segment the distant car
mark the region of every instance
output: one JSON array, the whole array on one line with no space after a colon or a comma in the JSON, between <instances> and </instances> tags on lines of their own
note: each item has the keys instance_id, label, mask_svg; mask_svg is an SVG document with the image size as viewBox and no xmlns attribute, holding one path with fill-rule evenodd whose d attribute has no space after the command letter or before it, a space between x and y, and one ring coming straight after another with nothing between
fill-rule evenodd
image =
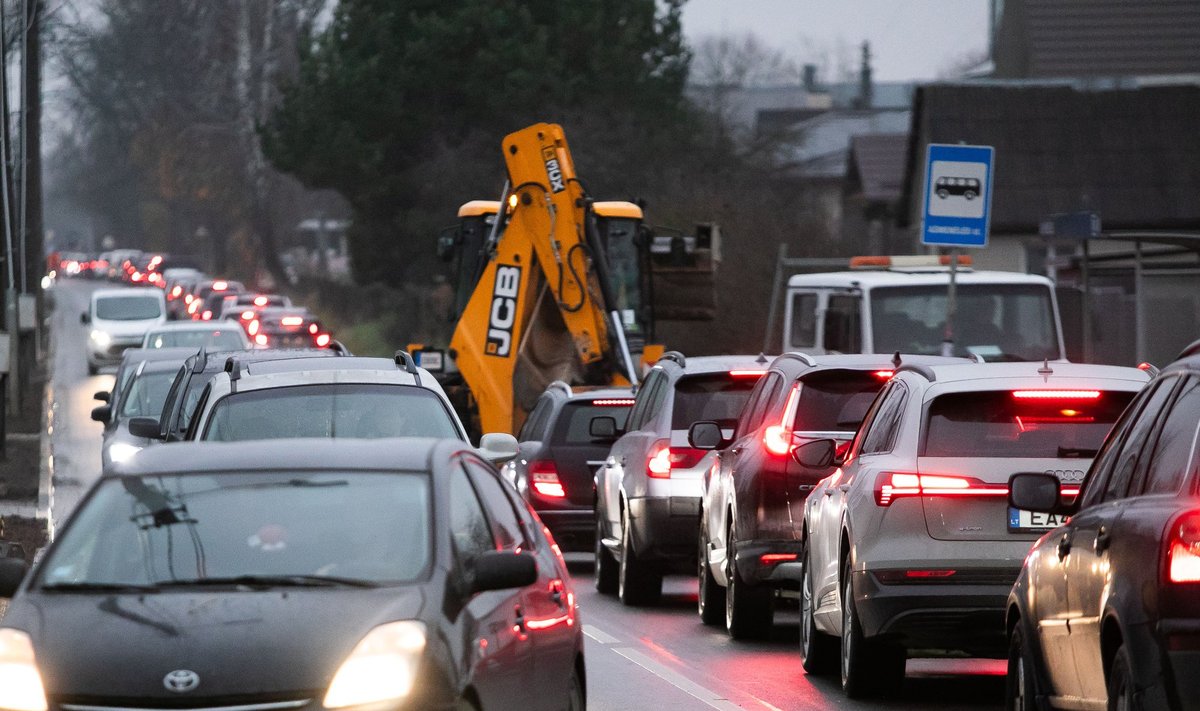
<instances>
[{"instance_id":1,"label":"distant car","mask_svg":"<svg viewBox=\"0 0 1200 711\"><path fill-rule=\"evenodd\" d=\"M568 569L539 521L465 441L409 439L372 442L324 440L179 445L147 449L130 462L128 473L97 482L28 576L24 561L0 560L0 597L12 598L0 629L4 682L0 687L0 709L75 708L66 700L104 709L534 709L582 711L586 704L583 628Z\"/></svg>"},{"instance_id":2,"label":"distant car","mask_svg":"<svg viewBox=\"0 0 1200 711\"><path fill-rule=\"evenodd\" d=\"M901 365L872 405L843 460L833 439L815 440L797 447L791 455L808 467L832 463L839 467L810 493L804 504L801 657L808 673L830 672L840 667L842 689L853 699L888 693L903 682L907 655L950 654L998 658L1005 657L1004 614L1008 595L1034 539L1059 523L1037 514L1007 507L1009 476L1020 471L1043 471L1076 488L1109 429L1149 376L1137 368L1061 363L974 363L963 365Z\"/></svg>"},{"instance_id":3,"label":"distant car","mask_svg":"<svg viewBox=\"0 0 1200 711\"><path fill-rule=\"evenodd\" d=\"M189 318L187 311L190 303L194 298L193 291L199 283L207 278L203 273L187 274L173 275L165 279L164 293L167 302L169 319L174 320Z\"/></svg>"},{"instance_id":4,"label":"distant car","mask_svg":"<svg viewBox=\"0 0 1200 711\"><path fill-rule=\"evenodd\" d=\"M102 471L108 472L116 464L122 463L147 446L157 441L131 431L130 424L134 417L158 417L162 411L169 390L180 365L179 359L167 360L141 361L117 399L115 406L102 406L95 409L92 414L93 419L105 423L101 449Z\"/></svg>"},{"instance_id":5,"label":"distant car","mask_svg":"<svg viewBox=\"0 0 1200 711\"><path fill-rule=\"evenodd\" d=\"M550 529L564 550L592 550L594 546L594 471L603 464L611 445L606 441L596 441L590 433L591 419L602 415L612 417L618 428L622 428L634 400L630 389L578 390L561 381L556 381L540 396L517 436L519 445L518 456L503 467L502 472Z\"/></svg>"},{"instance_id":6,"label":"distant car","mask_svg":"<svg viewBox=\"0 0 1200 711\"><path fill-rule=\"evenodd\" d=\"M219 316L220 320L235 320L245 329L261 310L268 308L281 307L292 307L292 302L287 296L276 294L268 294L248 292L237 294L227 295L221 304Z\"/></svg>"},{"instance_id":7,"label":"distant car","mask_svg":"<svg viewBox=\"0 0 1200 711\"><path fill-rule=\"evenodd\" d=\"M715 461L717 453L695 449L688 444L688 431L693 422L704 420L717 421L731 431L757 380L765 373L767 360L750 356L686 357L676 352L668 352L653 366L638 392L624 428L618 428L615 419L602 415L594 419L590 432L597 441L613 441L610 453L596 473L595 552L595 581L598 591L617 594L625 605L653 605L660 598L664 573L674 569L695 570L703 476Z\"/></svg>"},{"instance_id":8,"label":"distant car","mask_svg":"<svg viewBox=\"0 0 1200 711\"><path fill-rule=\"evenodd\" d=\"M699 615L706 624L722 624L736 640L767 637L773 621L775 592L779 589L799 590L802 546L801 526L805 501L818 482L833 472L832 465L807 467L793 460L791 453L801 443L831 437L845 450L879 390L888 382L897 363L967 363L966 359L906 356L900 361L881 355L810 355L792 352L774 359L756 387L730 438L723 437L718 422L699 422L692 425L690 443L699 450L719 449L719 464L704 474L699 539Z\"/></svg>"},{"instance_id":9,"label":"distant car","mask_svg":"<svg viewBox=\"0 0 1200 711\"><path fill-rule=\"evenodd\" d=\"M189 294L184 295L185 313L180 315L180 318L187 318L195 320L201 320L207 299L214 293L226 294L245 292L245 287L239 282L230 280L206 278L197 282ZM210 313L209 319L213 318Z\"/></svg>"},{"instance_id":10,"label":"distant car","mask_svg":"<svg viewBox=\"0 0 1200 711\"><path fill-rule=\"evenodd\" d=\"M1007 601L1008 659L1007 709L1031 709L1049 706L1110 709L1193 709L1200 699L1200 504L1200 345L1198 341L1159 374L1126 410L1105 441L1085 479L1079 497L1072 497L1055 474L1034 466L1010 480L1009 507L1034 511L1043 521L1070 518L1036 542Z\"/></svg>"},{"instance_id":11,"label":"distant car","mask_svg":"<svg viewBox=\"0 0 1200 711\"><path fill-rule=\"evenodd\" d=\"M81 315L81 322L90 329L87 341L87 367L89 375L95 375L102 366L118 364L123 350L140 346L146 331L166 322L165 302L160 290L121 289L100 289L93 292L90 299L88 311Z\"/></svg>"},{"instance_id":12,"label":"distant car","mask_svg":"<svg viewBox=\"0 0 1200 711\"><path fill-rule=\"evenodd\" d=\"M239 282L215 282L212 291L205 296L198 296L199 306L192 315L195 320L207 321L218 319L225 302L239 293L244 293L244 288ZM224 289L217 289L223 283L228 286Z\"/></svg>"},{"instance_id":13,"label":"distant car","mask_svg":"<svg viewBox=\"0 0 1200 711\"><path fill-rule=\"evenodd\" d=\"M328 347L332 341L332 337L324 328L315 315L300 306L291 308L264 308L247 325L248 334L258 346L274 348L293 348Z\"/></svg>"},{"instance_id":14,"label":"distant car","mask_svg":"<svg viewBox=\"0 0 1200 711\"><path fill-rule=\"evenodd\" d=\"M142 348L187 347L221 350L248 349L252 345L243 330L233 321L212 321L199 323L195 322L165 323L147 332L141 345Z\"/></svg>"}]
</instances>

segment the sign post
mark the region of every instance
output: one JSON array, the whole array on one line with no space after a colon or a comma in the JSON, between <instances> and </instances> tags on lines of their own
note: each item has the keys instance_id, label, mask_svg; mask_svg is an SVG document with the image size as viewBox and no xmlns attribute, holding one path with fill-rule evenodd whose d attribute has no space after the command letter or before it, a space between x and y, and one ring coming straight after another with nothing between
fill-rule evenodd
<instances>
[{"instance_id":1,"label":"sign post","mask_svg":"<svg viewBox=\"0 0 1200 711\"><path fill-rule=\"evenodd\" d=\"M923 245L950 247L950 275L942 355L949 356L953 354L958 252L961 247L986 248L989 233L994 151L993 147L944 144L928 144L927 150L922 208L921 236Z\"/></svg>"}]
</instances>

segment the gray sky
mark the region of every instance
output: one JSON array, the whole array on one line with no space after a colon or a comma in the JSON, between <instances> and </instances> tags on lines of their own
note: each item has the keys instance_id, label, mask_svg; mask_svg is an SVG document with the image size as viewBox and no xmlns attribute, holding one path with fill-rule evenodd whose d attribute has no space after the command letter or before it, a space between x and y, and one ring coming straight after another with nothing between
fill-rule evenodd
<instances>
[{"instance_id":1,"label":"gray sky","mask_svg":"<svg viewBox=\"0 0 1200 711\"><path fill-rule=\"evenodd\" d=\"M871 43L875 79L885 81L935 78L967 54L987 49L989 0L687 0L683 15L685 35L693 42L707 35L754 33L766 43L787 52L792 58L804 62L832 58L833 65L850 58L857 68L859 47L864 39Z\"/></svg>"}]
</instances>

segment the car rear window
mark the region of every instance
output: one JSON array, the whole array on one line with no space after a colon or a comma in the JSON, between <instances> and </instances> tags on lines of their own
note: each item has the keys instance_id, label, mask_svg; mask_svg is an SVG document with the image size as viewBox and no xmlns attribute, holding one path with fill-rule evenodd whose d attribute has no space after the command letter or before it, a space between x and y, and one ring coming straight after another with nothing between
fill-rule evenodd
<instances>
[{"instance_id":1,"label":"car rear window","mask_svg":"<svg viewBox=\"0 0 1200 711\"><path fill-rule=\"evenodd\" d=\"M802 379L800 392L793 429L797 431L852 432L856 430L864 417L871 403L887 379L883 373L890 375L890 371L880 371L880 376L874 371L827 370L816 372Z\"/></svg>"},{"instance_id":2,"label":"car rear window","mask_svg":"<svg viewBox=\"0 0 1200 711\"><path fill-rule=\"evenodd\" d=\"M922 457L983 457L1036 458L1093 457L1113 424L1133 397L1135 393L1114 391L1071 391L1060 395L1046 390L1038 391L989 391L946 394L934 399L928 408ZM1031 397L1026 393L1041 393Z\"/></svg>"},{"instance_id":3,"label":"car rear window","mask_svg":"<svg viewBox=\"0 0 1200 711\"><path fill-rule=\"evenodd\" d=\"M144 320L156 318L162 314L158 299L146 296L114 296L98 298L95 303L95 317L104 320Z\"/></svg>"},{"instance_id":4,"label":"car rear window","mask_svg":"<svg viewBox=\"0 0 1200 711\"><path fill-rule=\"evenodd\" d=\"M227 328L213 328L201 330L176 330L156 332L151 333L147 340L147 348L155 349L173 347L199 347L203 346L208 349L225 350L233 350L245 348L246 342L239 328L235 326Z\"/></svg>"},{"instance_id":5,"label":"car rear window","mask_svg":"<svg viewBox=\"0 0 1200 711\"><path fill-rule=\"evenodd\" d=\"M726 373L683 376L676 384L671 427L676 430L687 429L695 422L702 421L728 422L732 425L748 400L752 390L757 383L758 377L736 376Z\"/></svg>"},{"instance_id":6,"label":"car rear window","mask_svg":"<svg viewBox=\"0 0 1200 711\"><path fill-rule=\"evenodd\" d=\"M593 440L590 431L590 423L593 418L605 416L614 418L618 429L624 428L633 401L631 397L628 405L594 405L589 401L573 402L566 404L558 419L552 438L554 444L592 444Z\"/></svg>"}]
</instances>

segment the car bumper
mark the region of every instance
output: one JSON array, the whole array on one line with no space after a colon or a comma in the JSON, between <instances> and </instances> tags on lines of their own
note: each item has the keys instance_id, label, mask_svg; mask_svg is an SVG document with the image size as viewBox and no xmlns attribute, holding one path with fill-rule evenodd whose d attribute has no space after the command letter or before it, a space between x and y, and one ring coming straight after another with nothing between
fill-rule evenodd
<instances>
[{"instance_id":1,"label":"car bumper","mask_svg":"<svg viewBox=\"0 0 1200 711\"><path fill-rule=\"evenodd\" d=\"M639 557L652 560L694 561L697 553L697 539L699 528L700 497L673 496L658 498L633 498L628 501L634 547Z\"/></svg>"},{"instance_id":2,"label":"car bumper","mask_svg":"<svg viewBox=\"0 0 1200 711\"><path fill-rule=\"evenodd\" d=\"M852 578L855 601L865 636L892 639L908 649L961 652L980 657L1003 658L1006 654L1007 644L1004 616L1008 595L1019 571L1014 569L1011 573L1012 581L1004 582L923 583L882 584L872 571L855 571Z\"/></svg>"},{"instance_id":3,"label":"car bumper","mask_svg":"<svg viewBox=\"0 0 1200 711\"><path fill-rule=\"evenodd\" d=\"M591 551L594 544L595 532L595 516L592 508L568 509L538 509L535 505L535 511L554 537L556 543L565 551Z\"/></svg>"},{"instance_id":4,"label":"car bumper","mask_svg":"<svg viewBox=\"0 0 1200 711\"><path fill-rule=\"evenodd\" d=\"M1166 655L1167 672L1150 680L1142 694L1143 708L1168 708L1189 711L1200 710L1200 675L1195 674L1200 667L1200 619L1165 619L1158 622L1156 631ZM1136 657L1154 658L1135 647L1131 650Z\"/></svg>"},{"instance_id":5,"label":"car bumper","mask_svg":"<svg viewBox=\"0 0 1200 711\"><path fill-rule=\"evenodd\" d=\"M89 362L94 365L117 365L121 362L124 351L133 348L140 347L141 339L134 341L114 341L104 348L98 348L89 340L87 353Z\"/></svg>"},{"instance_id":6,"label":"car bumper","mask_svg":"<svg viewBox=\"0 0 1200 711\"><path fill-rule=\"evenodd\" d=\"M798 587L802 577L802 563L799 558L802 551L802 542L793 540L752 540L738 542L736 546L735 564L742 580L752 584L765 584L777 587ZM770 556L779 556L775 560L771 560Z\"/></svg>"}]
</instances>

